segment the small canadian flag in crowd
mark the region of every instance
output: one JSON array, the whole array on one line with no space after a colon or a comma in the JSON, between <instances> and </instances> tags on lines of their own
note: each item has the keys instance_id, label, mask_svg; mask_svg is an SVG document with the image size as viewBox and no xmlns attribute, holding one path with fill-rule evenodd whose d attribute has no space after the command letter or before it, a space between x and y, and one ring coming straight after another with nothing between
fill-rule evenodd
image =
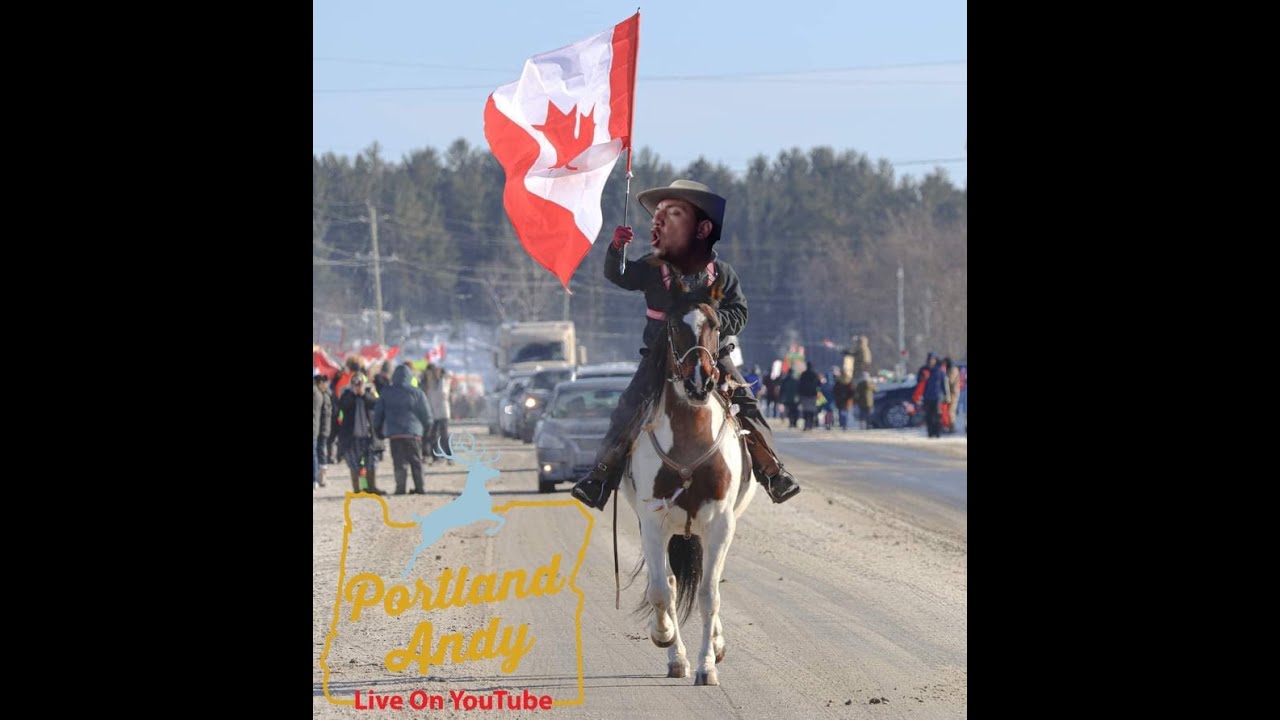
<instances>
[{"instance_id":1,"label":"small canadian flag in crowd","mask_svg":"<svg viewBox=\"0 0 1280 720\"><path fill-rule=\"evenodd\" d=\"M445 346L442 340L427 350L425 357L430 363L441 363L445 358Z\"/></svg>"}]
</instances>

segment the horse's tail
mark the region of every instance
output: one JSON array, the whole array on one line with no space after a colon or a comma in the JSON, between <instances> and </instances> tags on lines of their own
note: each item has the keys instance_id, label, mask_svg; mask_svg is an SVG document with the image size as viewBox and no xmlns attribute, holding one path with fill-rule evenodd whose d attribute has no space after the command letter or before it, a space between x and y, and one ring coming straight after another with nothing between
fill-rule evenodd
<instances>
[{"instance_id":1,"label":"horse's tail","mask_svg":"<svg viewBox=\"0 0 1280 720\"><path fill-rule=\"evenodd\" d=\"M678 534L671 537L668 546L669 563L676 580L676 601L678 621L682 626L692 612L702 572L702 544L699 536L693 535L688 541ZM638 616L646 616L654 611L653 605L648 602L646 594L642 594L634 612ZM631 575L628 588L645 566L643 555Z\"/></svg>"},{"instance_id":2,"label":"horse's tail","mask_svg":"<svg viewBox=\"0 0 1280 720\"><path fill-rule=\"evenodd\" d=\"M678 622L682 625L691 613L695 602L698 588L701 579L703 559L703 549L700 537L695 535L686 540L680 533L671 537L668 546L668 556L672 571L676 579L676 604L678 615Z\"/></svg>"}]
</instances>

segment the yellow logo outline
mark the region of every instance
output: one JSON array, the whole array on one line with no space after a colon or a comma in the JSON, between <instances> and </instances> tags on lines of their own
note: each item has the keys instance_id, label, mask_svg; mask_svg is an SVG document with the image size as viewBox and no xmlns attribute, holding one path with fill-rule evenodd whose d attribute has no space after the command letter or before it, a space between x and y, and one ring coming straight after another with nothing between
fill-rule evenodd
<instances>
[{"instance_id":1,"label":"yellow logo outline","mask_svg":"<svg viewBox=\"0 0 1280 720\"><path fill-rule=\"evenodd\" d=\"M581 615L585 604L585 595L576 584L576 576L584 561L594 524L594 518L579 501L570 499L553 501L511 501L492 508L495 513L505 512L514 507L550 507L573 506L587 519L587 528L582 546L568 580L568 585L578 597L574 619L577 662L577 678L578 696L576 700L554 700L552 706L583 705L585 701L584 686ZM329 690L330 670L327 661L332 642L337 636L337 628L341 610L342 592L345 582L348 541L352 526L349 509L351 501L361 496L375 499L381 504L384 524L390 528L405 529L416 527L417 523L403 523L390 520L388 504L383 497L367 493L347 493L344 502L344 528L336 596L332 622L320 660L323 675L322 686L325 698L331 703L337 705L354 706L354 699L335 698Z\"/></svg>"}]
</instances>

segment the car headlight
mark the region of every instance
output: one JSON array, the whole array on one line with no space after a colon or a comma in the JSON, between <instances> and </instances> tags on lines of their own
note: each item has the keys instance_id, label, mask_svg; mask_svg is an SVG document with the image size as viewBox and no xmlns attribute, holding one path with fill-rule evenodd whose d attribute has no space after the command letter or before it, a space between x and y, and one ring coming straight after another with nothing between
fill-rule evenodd
<instances>
[{"instance_id":1,"label":"car headlight","mask_svg":"<svg viewBox=\"0 0 1280 720\"><path fill-rule=\"evenodd\" d=\"M562 449L568 446L566 440L553 433L544 430L539 433L535 439L535 446L539 448L550 449Z\"/></svg>"},{"instance_id":2,"label":"car headlight","mask_svg":"<svg viewBox=\"0 0 1280 720\"><path fill-rule=\"evenodd\" d=\"M527 408L532 408L537 405L537 401L534 397L530 397L525 400L524 405Z\"/></svg>"}]
</instances>

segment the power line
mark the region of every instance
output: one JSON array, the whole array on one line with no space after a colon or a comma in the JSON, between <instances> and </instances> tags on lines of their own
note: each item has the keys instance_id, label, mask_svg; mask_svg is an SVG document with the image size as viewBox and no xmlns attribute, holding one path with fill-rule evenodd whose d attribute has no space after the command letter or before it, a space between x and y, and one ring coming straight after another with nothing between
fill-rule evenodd
<instances>
[{"instance_id":1,"label":"power line","mask_svg":"<svg viewBox=\"0 0 1280 720\"><path fill-rule=\"evenodd\" d=\"M463 90L494 90L495 86L491 84L484 85L464 85L374 88L333 88L313 89L313 93L324 94L344 94L398 92L425 92ZM931 85L967 85L967 80L867 80L849 79L845 80L825 79L813 79L811 80L787 81L793 84L797 82L811 83L816 82L826 85L859 86ZM726 77L716 81L773 82L767 78L738 77ZM656 82L642 78L640 82ZM700 78L687 78L686 80L695 81Z\"/></svg>"},{"instance_id":2,"label":"power line","mask_svg":"<svg viewBox=\"0 0 1280 720\"><path fill-rule=\"evenodd\" d=\"M799 77L817 75L936 66L966 65L968 60L929 62L803 70L794 70L708 74L641 76L637 78L638 82L710 82L730 80L755 80L773 78ZM313 89L313 93L407 92L494 89L492 84L478 85L446 85L390 88L329 88ZM930 81L910 80L858 81L851 80L840 84L892 85L899 84L967 84L967 80ZM374 64L387 64L373 61L367 61ZM835 79L826 79L829 83Z\"/></svg>"},{"instance_id":3,"label":"power line","mask_svg":"<svg viewBox=\"0 0 1280 720\"><path fill-rule=\"evenodd\" d=\"M507 73L511 72L511 68L490 68L452 65L380 60L332 57L318 57L313 57L313 61L332 62L356 64L377 65L397 67L417 67L421 68L466 71Z\"/></svg>"},{"instance_id":4,"label":"power line","mask_svg":"<svg viewBox=\"0 0 1280 720\"><path fill-rule=\"evenodd\" d=\"M847 72L858 71L872 71L922 67L963 65L967 64L967 59L960 60L932 61L853 66L838 68L782 71L748 72L700 75L645 76L641 79L658 80L681 79L717 79L728 77L749 75L753 76ZM467 71L500 72L511 72L513 68L499 68L464 66L372 59L345 58L324 56L315 56L313 61L336 62L404 67L416 67Z\"/></svg>"}]
</instances>

